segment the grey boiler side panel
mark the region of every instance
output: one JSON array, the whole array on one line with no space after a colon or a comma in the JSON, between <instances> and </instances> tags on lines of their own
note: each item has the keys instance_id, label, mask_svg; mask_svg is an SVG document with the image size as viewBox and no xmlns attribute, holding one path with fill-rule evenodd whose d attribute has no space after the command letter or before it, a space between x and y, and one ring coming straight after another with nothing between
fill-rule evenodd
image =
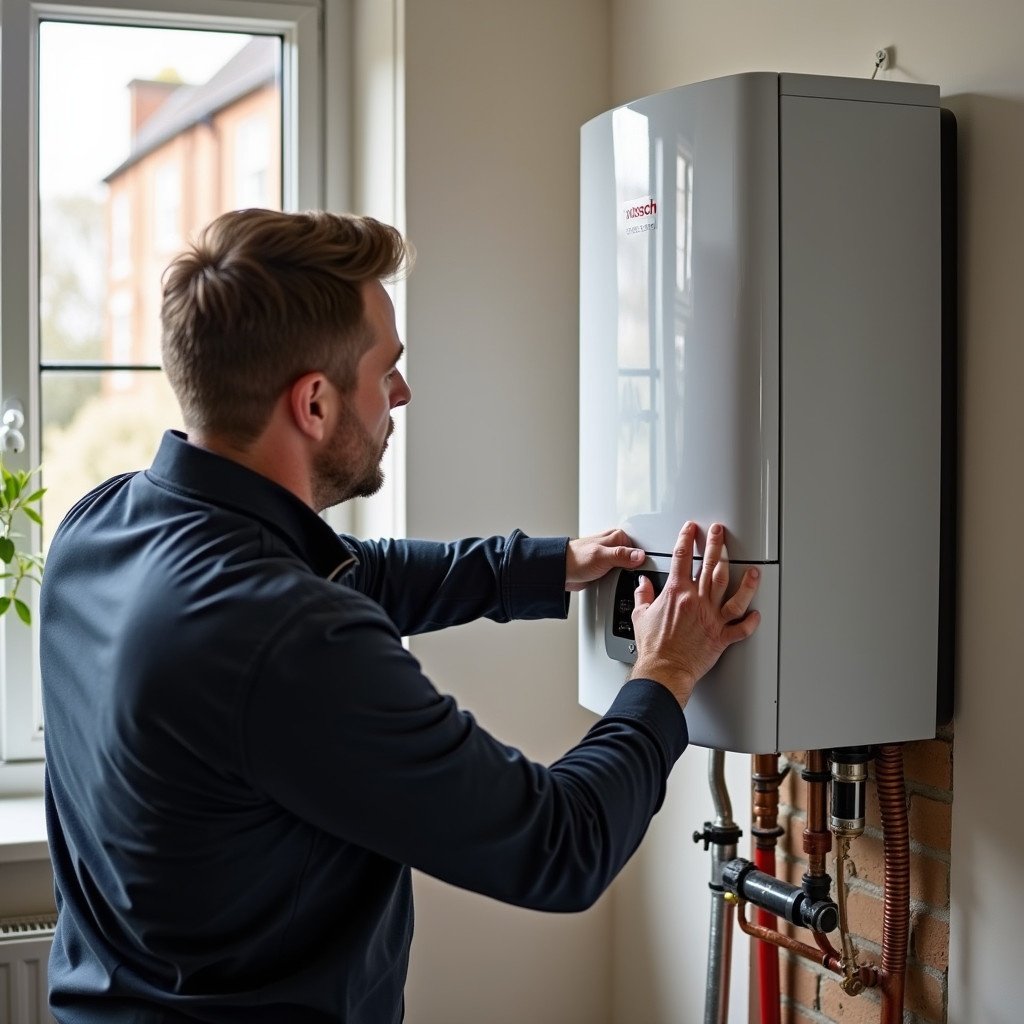
<instances>
[{"instance_id":1,"label":"grey boiler side panel","mask_svg":"<svg viewBox=\"0 0 1024 1024\"><path fill-rule=\"evenodd\" d=\"M782 493L780 583L779 749L786 750L907 740L934 735L939 577L941 375L940 187L939 110L936 106L785 95L780 98L781 241Z\"/></svg>"}]
</instances>

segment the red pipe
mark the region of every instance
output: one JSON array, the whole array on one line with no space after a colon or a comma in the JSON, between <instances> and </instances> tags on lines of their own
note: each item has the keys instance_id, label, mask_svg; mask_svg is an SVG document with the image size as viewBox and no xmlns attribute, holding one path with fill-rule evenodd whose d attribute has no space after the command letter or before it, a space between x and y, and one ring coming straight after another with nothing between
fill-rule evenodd
<instances>
[{"instance_id":1,"label":"red pipe","mask_svg":"<svg viewBox=\"0 0 1024 1024\"><path fill-rule=\"evenodd\" d=\"M769 875L776 876L776 841L782 830L778 825L779 788L781 780L778 769L778 754L753 755L753 832L755 839L754 862L757 869ZM780 1024L780 983L778 947L762 941L757 946L759 1003L761 1024ZM776 922L775 915L759 907L755 921L766 929L774 928Z\"/></svg>"},{"instance_id":2,"label":"red pipe","mask_svg":"<svg viewBox=\"0 0 1024 1024\"><path fill-rule=\"evenodd\" d=\"M780 981L778 947L760 940L757 949L758 977L761 1024L780 1024ZM755 867L766 874L776 875L776 856L774 850L763 849L758 846L755 850ZM758 924L768 929L775 927L776 922L775 915L758 907L756 919Z\"/></svg>"}]
</instances>

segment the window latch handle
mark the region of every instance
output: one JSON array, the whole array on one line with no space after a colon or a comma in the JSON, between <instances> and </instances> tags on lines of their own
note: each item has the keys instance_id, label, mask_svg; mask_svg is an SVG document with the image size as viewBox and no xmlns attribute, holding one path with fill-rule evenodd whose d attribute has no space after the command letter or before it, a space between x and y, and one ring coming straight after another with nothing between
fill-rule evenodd
<instances>
[{"instance_id":1,"label":"window latch handle","mask_svg":"<svg viewBox=\"0 0 1024 1024\"><path fill-rule=\"evenodd\" d=\"M21 429L24 425L24 414L21 402L17 399L9 399L4 403L2 415L0 419L0 449L4 452L19 453L25 449L25 439Z\"/></svg>"}]
</instances>

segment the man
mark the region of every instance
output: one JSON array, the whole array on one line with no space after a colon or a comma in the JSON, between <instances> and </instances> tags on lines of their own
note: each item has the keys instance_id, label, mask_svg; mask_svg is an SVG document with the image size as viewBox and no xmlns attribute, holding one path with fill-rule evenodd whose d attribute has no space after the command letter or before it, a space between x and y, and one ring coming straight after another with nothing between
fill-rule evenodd
<instances>
[{"instance_id":1,"label":"man","mask_svg":"<svg viewBox=\"0 0 1024 1024\"><path fill-rule=\"evenodd\" d=\"M410 867L509 903L555 911L580 911L596 899L634 851L663 796L666 776L687 743L682 710L694 685L728 645L754 632L756 573L749 573L729 601L722 527L709 530L699 581L692 580L693 523L683 529L663 595L642 583L634 616L639 655L633 675L603 720L555 765L542 767L490 736L426 679L400 637L472 620L566 616L568 595L616 567L636 566L644 557L619 530L573 541L512 536L452 543L364 542L336 535L316 513L337 502L377 490L394 408L409 402L392 305L380 281L401 272L409 253L398 232L369 218L249 210L223 215L165 273L162 315L165 369L182 407L188 436L167 433L150 470L114 478L87 495L70 512L51 545L42 596L41 652L46 723L48 820L60 914L50 962L51 1010L64 1024L202 1022L386 1024L400 1020L412 925Z\"/></svg>"}]
</instances>

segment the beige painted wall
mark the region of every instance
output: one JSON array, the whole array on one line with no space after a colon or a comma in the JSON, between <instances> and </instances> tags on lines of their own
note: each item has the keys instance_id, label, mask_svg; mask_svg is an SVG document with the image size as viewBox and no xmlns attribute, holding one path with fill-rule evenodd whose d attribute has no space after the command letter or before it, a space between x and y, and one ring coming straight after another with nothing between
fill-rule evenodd
<instances>
[{"instance_id":1,"label":"beige painted wall","mask_svg":"<svg viewBox=\"0 0 1024 1024\"><path fill-rule=\"evenodd\" d=\"M961 493L959 646L953 820L949 1021L953 1024L1009 1023L1020 1018L1024 989L1015 936L1024 913L1022 827L1015 770L1024 713L1018 649L1024 603L1014 569L1024 489L1024 425L1018 393L1024 380L1022 333L1021 243L1024 233L1024 109L1024 6L1015 0L875 0L838 4L806 0L736 0L714 4L696 0L612 0L612 98L614 103L685 83L742 71L773 70L869 77L876 48L894 45L896 61L887 78L936 83L959 122L961 229ZM641 911L617 889L616 934L674 935L678 888L663 853L671 839L653 836L643 852L657 863L637 881L668 898ZM625 1009L637 965L620 942L615 961L617 1021L669 1020L659 1014L645 1018ZM668 985L678 968L672 943L645 947L646 970ZM880 571L898 576L914 569L899 562L899 539L887 536L879 522ZM670 805L664 813L693 821L702 811ZM671 1019L684 1019L702 995L692 992Z\"/></svg>"},{"instance_id":2,"label":"beige painted wall","mask_svg":"<svg viewBox=\"0 0 1024 1024\"><path fill-rule=\"evenodd\" d=\"M574 532L576 520L578 125L608 105L607 3L603 0L413 0L405 5L406 200L408 233L418 248L418 265L408 283L408 376L415 396L407 411L407 510L409 535L439 538L523 529L534 534ZM416 884L418 922L408 994L408 1024L603 1024L608 1020L610 991L610 905L606 900L584 915L554 916L515 910L420 877ZM576 705L575 625L558 623L480 624L414 640L411 647L439 686L451 692L493 732L541 761L551 761L578 740L593 719Z\"/></svg>"}]
</instances>

